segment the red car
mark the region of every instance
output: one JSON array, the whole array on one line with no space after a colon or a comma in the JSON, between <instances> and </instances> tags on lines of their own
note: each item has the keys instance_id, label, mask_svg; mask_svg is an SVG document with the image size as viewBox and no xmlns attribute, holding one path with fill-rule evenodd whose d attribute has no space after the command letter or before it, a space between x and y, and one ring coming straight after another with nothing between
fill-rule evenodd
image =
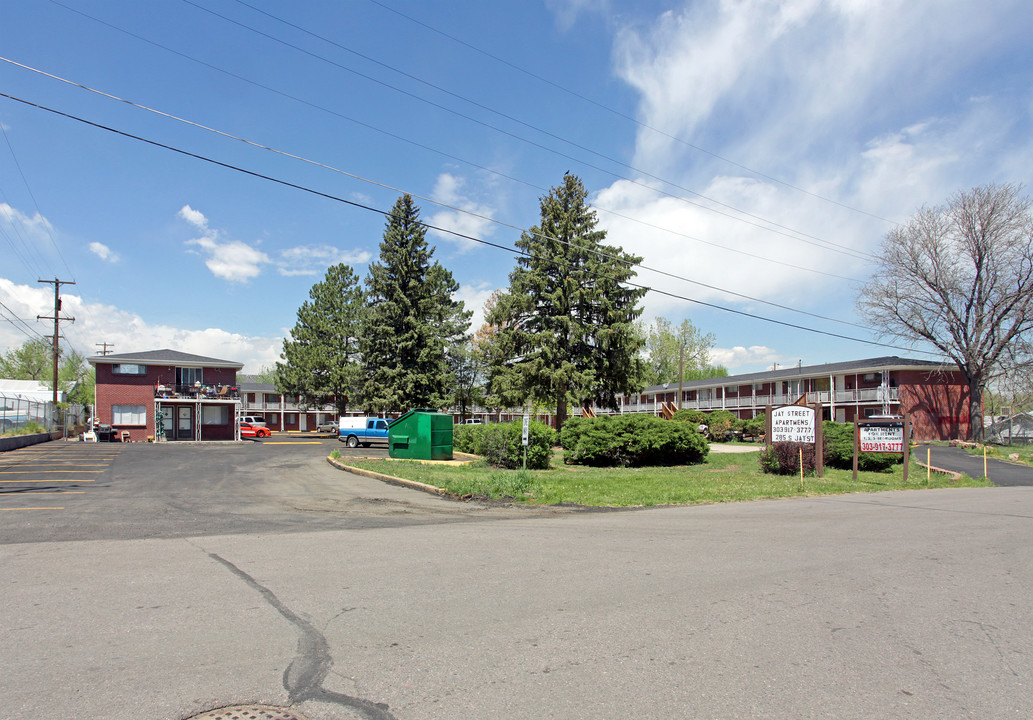
<instances>
[{"instance_id":1,"label":"red car","mask_svg":"<svg viewBox=\"0 0 1033 720\"><path fill-rule=\"evenodd\" d=\"M247 422L240 422L240 434L241 438L266 438L271 437L271 433L267 428L253 425Z\"/></svg>"}]
</instances>

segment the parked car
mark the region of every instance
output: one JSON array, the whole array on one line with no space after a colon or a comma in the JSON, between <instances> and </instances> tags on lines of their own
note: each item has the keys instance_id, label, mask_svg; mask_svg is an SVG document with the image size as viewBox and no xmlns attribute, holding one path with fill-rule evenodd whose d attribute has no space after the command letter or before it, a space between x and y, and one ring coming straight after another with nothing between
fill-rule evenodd
<instances>
[{"instance_id":1,"label":"parked car","mask_svg":"<svg viewBox=\"0 0 1033 720\"><path fill-rule=\"evenodd\" d=\"M471 425L477 425L484 424L482 420L478 418L469 418L464 421L464 424Z\"/></svg>"},{"instance_id":2,"label":"parked car","mask_svg":"<svg viewBox=\"0 0 1033 720\"><path fill-rule=\"evenodd\" d=\"M316 433L334 433L338 431L339 427L337 421L332 420L328 420L321 423L317 423Z\"/></svg>"},{"instance_id":3,"label":"parked car","mask_svg":"<svg viewBox=\"0 0 1033 720\"><path fill-rule=\"evenodd\" d=\"M369 447L373 442L388 444L388 428L390 421L383 418L357 417L341 417L338 423L339 440L346 443L348 447L354 448L361 444L364 447Z\"/></svg>"},{"instance_id":4,"label":"parked car","mask_svg":"<svg viewBox=\"0 0 1033 720\"><path fill-rule=\"evenodd\" d=\"M271 437L271 433L266 427L253 425L252 423L242 421L240 424L240 434L242 438L266 438Z\"/></svg>"},{"instance_id":5,"label":"parked car","mask_svg":"<svg viewBox=\"0 0 1033 720\"><path fill-rule=\"evenodd\" d=\"M261 427L266 428L266 423L263 416L252 415L254 416L244 416L241 418L241 422L245 422L257 427Z\"/></svg>"}]
</instances>

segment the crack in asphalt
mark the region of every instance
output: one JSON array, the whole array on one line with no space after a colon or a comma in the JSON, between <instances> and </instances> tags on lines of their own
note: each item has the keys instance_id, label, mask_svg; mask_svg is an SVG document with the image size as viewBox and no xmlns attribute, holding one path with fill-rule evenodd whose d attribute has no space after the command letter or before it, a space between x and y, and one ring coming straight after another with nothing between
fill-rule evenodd
<instances>
[{"instance_id":1,"label":"crack in asphalt","mask_svg":"<svg viewBox=\"0 0 1033 720\"><path fill-rule=\"evenodd\" d=\"M295 704L310 700L340 705L353 710L367 720L397 720L387 705L324 689L322 685L333 664L329 644L322 633L309 622L300 617L281 602L275 594L233 563L214 553L207 553L210 558L218 562L260 594L268 604L297 629L299 634L297 654L283 673L283 686L287 690L290 703Z\"/></svg>"}]
</instances>

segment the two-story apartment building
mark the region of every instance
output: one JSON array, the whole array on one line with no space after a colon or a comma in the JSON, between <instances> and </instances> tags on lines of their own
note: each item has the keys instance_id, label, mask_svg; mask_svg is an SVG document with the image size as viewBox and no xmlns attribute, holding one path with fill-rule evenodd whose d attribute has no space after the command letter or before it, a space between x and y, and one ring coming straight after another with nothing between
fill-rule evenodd
<instances>
[{"instance_id":1,"label":"two-story apartment building","mask_svg":"<svg viewBox=\"0 0 1033 720\"><path fill-rule=\"evenodd\" d=\"M967 385L957 368L933 362L895 357L882 357L853 361L810 366L789 366L755 373L684 382L679 403L677 383L649 387L641 392L619 397L620 412L644 412L661 414L672 409L688 408L706 411L727 410L742 418L748 418L764 412L766 407L797 403L822 405L824 419L847 422L877 415L910 414L915 440L943 440L970 437L969 396ZM613 411L595 408L597 415Z\"/></svg>"},{"instance_id":2,"label":"two-story apartment building","mask_svg":"<svg viewBox=\"0 0 1033 720\"><path fill-rule=\"evenodd\" d=\"M156 420L160 412L165 439L170 441L231 440L238 439L237 426L240 415L240 403L235 374L243 367L241 363L194 355L167 349L153 351L93 356L86 358L96 369L96 421L104 425L110 425L120 439L124 434L130 441L141 441L159 436Z\"/></svg>"},{"instance_id":3,"label":"two-story apartment building","mask_svg":"<svg viewBox=\"0 0 1033 720\"><path fill-rule=\"evenodd\" d=\"M270 430L277 431L314 431L319 423L336 421L337 415L334 405L314 407L301 404L299 397L278 394L274 384L250 381L243 375L239 384L242 416L261 416Z\"/></svg>"}]
</instances>

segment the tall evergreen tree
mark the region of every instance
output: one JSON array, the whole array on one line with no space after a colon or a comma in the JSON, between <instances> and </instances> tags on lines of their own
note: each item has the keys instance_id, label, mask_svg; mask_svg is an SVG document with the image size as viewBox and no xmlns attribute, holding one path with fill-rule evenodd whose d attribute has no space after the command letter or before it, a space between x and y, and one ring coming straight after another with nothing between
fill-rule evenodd
<instances>
[{"instance_id":1,"label":"tall evergreen tree","mask_svg":"<svg viewBox=\"0 0 1033 720\"><path fill-rule=\"evenodd\" d=\"M297 311L297 323L282 346L284 362L276 364L275 379L278 392L301 397L303 403L318 406L333 401L339 414L346 412L349 403L354 403L361 388L361 370L358 341L364 309L364 295L359 278L349 265L339 264L328 268L323 281L310 288L309 299Z\"/></svg>"},{"instance_id":2,"label":"tall evergreen tree","mask_svg":"<svg viewBox=\"0 0 1033 720\"><path fill-rule=\"evenodd\" d=\"M462 342L471 315L453 295L459 287L450 272L433 259L433 250L426 241L426 227L419 221L419 210L408 193L397 201L391 211L380 247L380 260L370 264L367 279L367 311L365 317L362 347L364 370L364 405L371 412L402 411L417 407L439 408L447 405L454 380L445 350Z\"/></svg>"},{"instance_id":3,"label":"tall evergreen tree","mask_svg":"<svg viewBox=\"0 0 1033 720\"><path fill-rule=\"evenodd\" d=\"M607 232L597 229L597 214L587 205L587 193L580 179L568 173L561 184L540 200L541 224L524 233L516 245L524 252L510 276L510 287L500 297L486 320L494 328L495 364L490 373L492 391L513 405L533 400L555 402L558 427L568 415L568 403L582 404L589 401L616 409L616 394L639 389L643 370L639 354L642 340L634 325L642 310L637 305L646 290L626 287L625 283L635 276L632 266L642 259L625 253L622 249L603 244Z\"/></svg>"}]
</instances>

